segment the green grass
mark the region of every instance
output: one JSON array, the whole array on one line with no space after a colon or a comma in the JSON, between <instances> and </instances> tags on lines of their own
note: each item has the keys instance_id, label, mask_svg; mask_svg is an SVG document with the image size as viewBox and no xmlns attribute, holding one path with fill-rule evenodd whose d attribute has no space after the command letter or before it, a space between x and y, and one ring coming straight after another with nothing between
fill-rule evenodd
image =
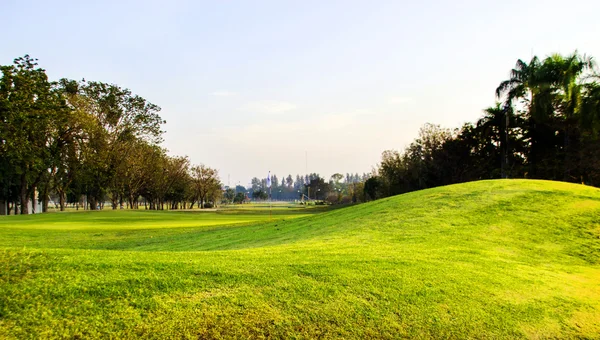
<instances>
[{"instance_id":1,"label":"green grass","mask_svg":"<svg viewBox=\"0 0 600 340\"><path fill-rule=\"evenodd\" d=\"M118 211L0 217L0 338L81 337L217 338L221 337L330 338L598 338L600 331L600 189L549 181L505 180L476 182L421 191L332 211L306 209L306 213L322 212L309 216L295 209L277 211L272 222L262 209L209 213Z\"/></svg>"}]
</instances>

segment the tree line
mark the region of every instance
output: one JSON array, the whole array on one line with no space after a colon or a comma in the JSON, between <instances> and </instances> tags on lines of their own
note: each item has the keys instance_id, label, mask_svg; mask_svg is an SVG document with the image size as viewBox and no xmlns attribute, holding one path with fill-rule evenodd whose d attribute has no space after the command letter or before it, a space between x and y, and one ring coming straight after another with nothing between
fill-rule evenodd
<instances>
[{"instance_id":1,"label":"tree line","mask_svg":"<svg viewBox=\"0 0 600 340\"><path fill-rule=\"evenodd\" d=\"M276 174L272 175L271 180L271 186L270 191L267 185L267 179L255 177L251 180L250 186L246 191L246 187L237 186L235 191L241 190L245 191L250 198L260 200L265 200L269 198L269 191L271 194L271 198L275 200L312 200L327 201L330 203L339 203L364 202L363 187L363 183L371 175L365 173L361 175L348 173L344 175L340 173L333 174L328 180L324 178L317 173L312 173L304 175L297 175L293 178L291 174L279 180ZM233 192L225 194L232 198L236 193Z\"/></svg>"},{"instance_id":2,"label":"tree line","mask_svg":"<svg viewBox=\"0 0 600 340\"><path fill-rule=\"evenodd\" d=\"M417 138L401 152L393 150L384 151L376 175L365 182L365 193L371 199L437 186L483 179L506 178L526 178L556 180L600 186L600 79L594 59L575 52L569 55L554 54L543 59L534 56L529 62L519 59L507 79L501 82L496 89L497 103L483 111L483 115L477 122L464 124L460 129L447 129L428 123L421 129Z\"/></svg>"},{"instance_id":3,"label":"tree line","mask_svg":"<svg viewBox=\"0 0 600 340\"><path fill-rule=\"evenodd\" d=\"M138 208L142 196L146 209L183 208L204 207L208 201L216 203L221 195L221 184L216 170L204 165L192 165L186 156L169 156L161 145L163 132L160 127L166 122L159 115L160 107L120 86L94 81L61 79L57 81L49 80L45 70L38 66L37 60L27 55L14 60L14 64L0 66L0 207L6 215L10 211L23 214L29 213L29 202L41 201L43 213L47 211L50 200L57 201L62 211L69 202L88 209L102 209L105 201L110 201L113 209L124 206Z\"/></svg>"},{"instance_id":4,"label":"tree line","mask_svg":"<svg viewBox=\"0 0 600 340\"><path fill-rule=\"evenodd\" d=\"M164 121L159 115L160 107L120 86L94 81L61 79L51 82L36 60L26 55L0 67L0 213L29 213L29 202L41 201L43 212L47 211L50 200L57 202L62 211L70 203L89 209L101 209L107 201L113 209L125 206L137 209L142 201L146 209L173 209L211 206L219 202L223 194L226 201L240 203L249 196L259 200L267 198L266 178L253 178L250 189L240 186L223 192L217 171L205 165L192 165L186 156L169 156L161 145ZM271 193L274 199L299 199L303 197L334 202L358 202L441 185L493 178L528 178L558 180L600 186L600 78L593 58L575 52L566 56L555 54L542 59L534 57L528 62L519 59L507 79L499 84L495 92L498 102L483 111L481 119L457 129L449 129L426 123L415 140L402 151L385 150L375 174L334 174L328 181L317 174L289 176L280 179L273 175Z\"/></svg>"}]
</instances>

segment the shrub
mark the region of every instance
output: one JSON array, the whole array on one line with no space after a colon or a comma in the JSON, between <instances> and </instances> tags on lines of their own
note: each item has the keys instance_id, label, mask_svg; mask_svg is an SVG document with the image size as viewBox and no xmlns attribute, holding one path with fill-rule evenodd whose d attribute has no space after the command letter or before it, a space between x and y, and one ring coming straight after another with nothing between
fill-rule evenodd
<instances>
[{"instance_id":1,"label":"shrub","mask_svg":"<svg viewBox=\"0 0 600 340\"><path fill-rule=\"evenodd\" d=\"M343 195L339 203L344 204L348 204L353 203L352 197L347 195Z\"/></svg>"},{"instance_id":2,"label":"shrub","mask_svg":"<svg viewBox=\"0 0 600 340\"><path fill-rule=\"evenodd\" d=\"M327 196L326 201L331 204L334 204L338 203L339 198L337 193L332 193Z\"/></svg>"}]
</instances>

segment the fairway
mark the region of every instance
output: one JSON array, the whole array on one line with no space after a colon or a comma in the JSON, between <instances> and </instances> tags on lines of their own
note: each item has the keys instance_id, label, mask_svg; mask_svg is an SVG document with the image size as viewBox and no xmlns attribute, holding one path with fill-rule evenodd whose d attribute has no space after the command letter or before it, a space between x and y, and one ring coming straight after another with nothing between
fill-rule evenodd
<instances>
[{"instance_id":1,"label":"fairway","mask_svg":"<svg viewBox=\"0 0 600 340\"><path fill-rule=\"evenodd\" d=\"M18 218L0 220L0 225L4 228L29 229L68 230L117 230L165 228L214 226L263 221L270 220L269 206L250 204L242 207L227 207L223 209L195 210L180 210L165 211L143 210L121 210L81 211L73 212L22 216ZM315 207L307 208L279 205L272 208L272 215L277 219L306 216L324 210Z\"/></svg>"},{"instance_id":2,"label":"fairway","mask_svg":"<svg viewBox=\"0 0 600 340\"><path fill-rule=\"evenodd\" d=\"M219 212L195 212L107 211L0 217L0 338L187 338L512 338L597 338L600 333L600 189L552 181L494 180L467 183L419 191L339 209L277 207L270 221L267 209L247 207Z\"/></svg>"}]
</instances>

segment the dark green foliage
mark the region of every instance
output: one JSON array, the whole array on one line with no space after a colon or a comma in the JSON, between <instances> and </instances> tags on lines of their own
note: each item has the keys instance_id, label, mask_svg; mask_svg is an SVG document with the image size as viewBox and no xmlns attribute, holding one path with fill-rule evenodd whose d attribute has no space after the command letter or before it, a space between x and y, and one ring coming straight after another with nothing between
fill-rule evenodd
<instances>
[{"instance_id":1,"label":"dark green foliage","mask_svg":"<svg viewBox=\"0 0 600 340\"><path fill-rule=\"evenodd\" d=\"M236 192L235 190L231 188L227 188L224 193L224 197L227 202L229 203L233 202L234 198L235 198Z\"/></svg>"},{"instance_id":2,"label":"dark green foliage","mask_svg":"<svg viewBox=\"0 0 600 340\"><path fill-rule=\"evenodd\" d=\"M0 66L0 71L3 75L0 79L0 157L1 161L0 174L3 188L0 192L0 201L13 199L21 205L21 213L28 213L27 203L31 198L37 185L44 176L51 162L50 146L56 136L54 126L54 112L60 112L61 108L54 86L48 79L44 70L38 67L37 60L26 55L14 60L14 65Z\"/></svg>"},{"instance_id":3,"label":"dark green foliage","mask_svg":"<svg viewBox=\"0 0 600 340\"><path fill-rule=\"evenodd\" d=\"M380 192L381 188L381 180L379 177L375 176L366 180L364 186L364 191L368 196L370 200L374 200L378 198L378 193Z\"/></svg>"},{"instance_id":4,"label":"dark green foliage","mask_svg":"<svg viewBox=\"0 0 600 340\"><path fill-rule=\"evenodd\" d=\"M496 91L497 98L503 101L484 110L484 116L474 124L467 124L458 130L450 131L428 124L422 129L418 138L401 153L396 151L385 151L379 169L383 184L378 191L378 196L385 196L442 185L490 178L534 178L566 181L600 186L600 88L597 71L592 59L575 53L567 56L553 55L542 60L534 56L529 63L518 60L508 80L501 82Z\"/></svg>"},{"instance_id":5,"label":"dark green foliage","mask_svg":"<svg viewBox=\"0 0 600 340\"><path fill-rule=\"evenodd\" d=\"M246 196L245 192L238 192L237 194L236 192L233 202L236 203L242 203L246 200Z\"/></svg>"},{"instance_id":6,"label":"dark green foliage","mask_svg":"<svg viewBox=\"0 0 600 340\"><path fill-rule=\"evenodd\" d=\"M27 56L15 59L14 65L0 66L0 204L3 214L7 204L17 213L28 214L28 202L35 200L36 192L45 212L51 199L64 211L67 203L94 210L103 208L104 202L109 201L113 209L121 207L138 208L142 196L148 209L176 209L207 200L214 202L219 198L220 186L216 172L211 176L211 186L198 191L198 185L192 185L189 160L185 157L170 157L159 145L162 139L161 125L165 123L159 115L160 108L125 88L112 84L91 81L62 79L57 82L49 82L44 69L37 68L37 61Z\"/></svg>"},{"instance_id":7,"label":"dark green foliage","mask_svg":"<svg viewBox=\"0 0 600 340\"><path fill-rule=\"evenodd\" d=\"M265 200L269 198L269 196L267 191L262 189L258 189L252 192L252 198L256 200Z\"/></svg>"}]
</instances>

